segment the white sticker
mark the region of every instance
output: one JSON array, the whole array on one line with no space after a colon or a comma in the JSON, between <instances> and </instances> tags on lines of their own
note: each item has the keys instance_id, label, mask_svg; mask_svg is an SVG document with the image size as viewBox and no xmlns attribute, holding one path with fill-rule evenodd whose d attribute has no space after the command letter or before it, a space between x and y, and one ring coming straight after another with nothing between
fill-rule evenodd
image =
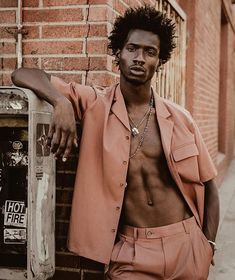
<instances>
[{"instance_id":1,"label":"white sticker","mask_svg":"<svg viewBox=\"0 0 235 280\"><path fill-rule=\"evenodd\" d=\"M16 229L10 228L8 229L4 229L4 244L25 244L26 242L26 229Z\"/></svg>"},{"instance_id":2,"label":"white sticker","mask_svg":"<svg viewBox=\"0 0 235 280\"><path fill-rule=\"evenodd\" d=\"M5 204L4 219L4 225L7 226L26 227L27 215L27 210L25 206L25 203L21 201L18 201L6 200Z\"/></svg>"},{"instance_id":3,"label":"white sticker","mask_svg":"<svg viewBox=\"0 0 235 280\"><path fill-rule=\"evenodd\" d=\"M17 110L21 110L22 108L22 104L20 102L14 101L13 101L9 102L9 103L13 109Z\"/></svg>"}]
</instances>

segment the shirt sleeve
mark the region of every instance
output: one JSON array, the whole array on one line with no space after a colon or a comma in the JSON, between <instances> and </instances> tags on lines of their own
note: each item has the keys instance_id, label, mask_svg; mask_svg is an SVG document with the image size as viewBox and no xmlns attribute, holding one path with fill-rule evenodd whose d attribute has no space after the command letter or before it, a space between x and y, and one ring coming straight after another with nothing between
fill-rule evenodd
<instances>
[{"instance_id":1,"label":"shirt sleeve","mask_svg":"<svg viewBox=\"0 0 235 280\"><path fill-rule=\"evenodd\" d=\"M55 76L51 76L51 82L54 87L71 102L75 113L76 120L81 121L83 117L85 112L89 107L93 105L97 98L97 96L96 92L92 87L88 86L81 85L77 83L73 82L71 83L67 83L61 79Z\"/></svg>"},{"instance_id":2,"label":"shirt sleeve","mask_svg":"<svg viewBox=\"0 0 235 280\"><path fill-rule=\"evenodd\" d=\"M195 141L199 152L198 158L198 162L199 172L201 182L206 182L216 177L217 175L217 170L215 166L209 153L205 143L202 137L198 127L194 120L192 118L192 124L194 132L195 137Z\"/></svg>"}]
</instances>

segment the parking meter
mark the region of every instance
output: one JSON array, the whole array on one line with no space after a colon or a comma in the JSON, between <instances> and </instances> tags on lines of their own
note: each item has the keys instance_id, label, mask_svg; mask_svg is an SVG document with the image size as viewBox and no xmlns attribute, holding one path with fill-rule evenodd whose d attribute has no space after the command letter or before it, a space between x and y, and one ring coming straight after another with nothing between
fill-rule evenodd
<instances>
[{"instance_id":1,"label":"parking meter","mask_svg":"<svg viewBox=\"0 0 235 280\"><path fill-rule=\"evenodd\" d=\"M52 106L36 97L34 93L29 90L15 87L0 87L0 278L5 280L46 279L53 275L55 268L55 261L54 257L55 245L54 237L55 219L55 162L46 143L52 111Z\"/></svg>"}]
</instances>

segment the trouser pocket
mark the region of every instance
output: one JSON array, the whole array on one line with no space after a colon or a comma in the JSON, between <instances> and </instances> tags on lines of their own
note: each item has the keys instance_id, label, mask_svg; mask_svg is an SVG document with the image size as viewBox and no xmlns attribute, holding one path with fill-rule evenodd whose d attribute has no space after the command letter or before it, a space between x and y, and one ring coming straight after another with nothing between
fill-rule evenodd
<instances>
[{"instance_id":1,"label":"trouser pocket","mask_svg":"<svg viewBox=\"0 0 235 280\"><path fill-rule=\"evenodd\" d=\"M190 233L191 237L192 247L194 259L195 271L195 279L198 280L206 280L208 277L209 273L209 269L213 255L212 249L201 229L198 226Z\"/></svg>"}]
</instances>

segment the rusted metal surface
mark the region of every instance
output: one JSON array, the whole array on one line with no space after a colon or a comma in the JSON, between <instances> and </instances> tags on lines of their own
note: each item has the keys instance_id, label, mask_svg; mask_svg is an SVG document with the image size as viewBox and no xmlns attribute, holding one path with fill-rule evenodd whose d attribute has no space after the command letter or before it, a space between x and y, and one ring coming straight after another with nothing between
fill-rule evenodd
<instances>
[{"instance_id":1,"label":"rusted metal surface","mask_svg":"<svg viewBox=\"0 0 235 280\"><path fill-rule=\"evenodd\" d=\"M46 138L49 128L50 113L42 113L31 111L31 115L32 125L29 130L29 134L33 136L30 140L32 149L30 153L30 165L29 167L32 173L29 177L30 190L29 195L29 201L31 201L31 209L29 209L32 218L29 233L33 238L30 238L28 247L30 247L31 255L28 259L28 270L30 268L32 275L37 275L37 279L46 279L52 276L54 272L54 258L55 246L54 241L55 213L55 165L54 160L46 144Z\"/></svg>"},{"instance_id":2,"label":"rusted metal surface","mask_svg":"<svg viewBox=\"0 0 235 280\"><path fill-rule=\"evenodd\" d=\"M40 100L30 91L12 87L0 87L0 172L0 205L1 209L0 218L0 279L9 280L21 280L25 279L32 280L44 280L52 277L55 269L55 243L54 239L55 219L55 161L46 143L51 117L52 107L47 103Z\"/></svg>"},{"instance_id":3,"label":"rusted metal surface","mask_svg":"<svg viewBox=\"0 0 235 280\"><path fill-rule=\"evenodd\" d=\"M176 32L175 36L176 44L176 48L175 48L171 58L162 68L157 74L156 81L156 89L159 95L183 106L185 106L185 82L186 60L186 15L175 0L156 0L156 9L161 11L164 13L176 23Z\"/></svg>"},{"instance_id":4,"label":"rusted metal surface","mask_svg":"<svg viewBox=\"0 0 235 280\"><path fill-rule=\"evenodd\" d=\"M9 118L9 115L13 115L17 114L22 115L27 115L28 113L28 102L27 97L22 90L10 88L0 88L0 114L2 115L6 114Z\"/></svg>"}]
</instances>

